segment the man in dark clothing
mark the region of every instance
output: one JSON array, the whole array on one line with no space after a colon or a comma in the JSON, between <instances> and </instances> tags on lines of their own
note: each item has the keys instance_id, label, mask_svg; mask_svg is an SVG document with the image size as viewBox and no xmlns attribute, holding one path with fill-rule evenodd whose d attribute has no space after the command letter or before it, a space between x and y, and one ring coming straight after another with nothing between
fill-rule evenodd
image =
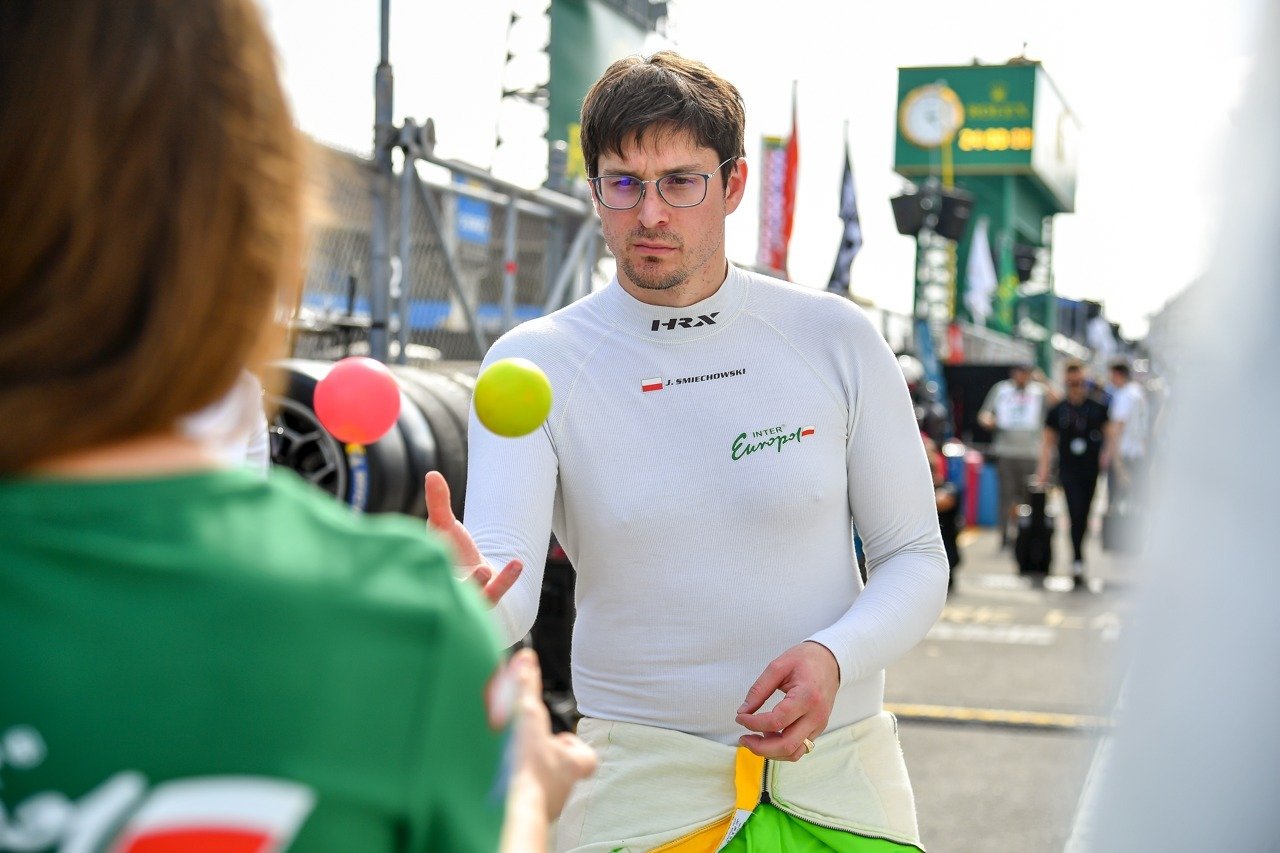
<instances>
[{"instance_id":1,"label":"man in dark clothing","mask_svg":"<svg viewBox=\"0 0 1280 853\"><path fill-rule=\"evenodd\" d=\"M1099 472L1106 468L1111 453L1107 405L1089 394L1088 381L1083 364L1071 363L1065 370L1066 397L1048 410L1036 479L1043 484L1048 481L1050 462L1056 450L1058 461L1058 479L1063 491L1070 520L1073 555L1072 572L1075 589L1087 589L1084 572L1083 545Z\"/></svg>"},{"instance_id":2,"label":"man in dark clothing","mask_svg":"<svg viewBox=\"0 0 1280 853\"><path fill-rule=\"evenodd\" d=\"M946 467L945 458L934 439L922 430L922 435L932 472L939 525L949 566L948 591L954 588L954 571L961 561L961 557L958 544L958 533L963 520L960 514L960 496L958 488L955 484L946 480Z\"/></svg>"}]
</instances>

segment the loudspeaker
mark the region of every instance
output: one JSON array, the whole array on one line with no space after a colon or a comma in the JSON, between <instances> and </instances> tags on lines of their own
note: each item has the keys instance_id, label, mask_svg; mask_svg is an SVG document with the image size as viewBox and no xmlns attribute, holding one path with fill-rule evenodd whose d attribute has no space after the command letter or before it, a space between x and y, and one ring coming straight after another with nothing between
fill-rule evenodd
<instances>
[{"instance_id":1,"label":"loudspeaker","mask_svg":"<svg viewBox=\"0 0 1280 853\"><path fill-rule=\"evenodd\" d=\"M1019 283L1023 283L1029 280L1037 259L1038 248L1034 246L1015 242L1013 249L1013 259Z\"/></svg>"},{"instance_id":2,"label":"loudspeaker","mask_svg":"<svg viewBox=\"0 0 1280 853\"><path fill-rule=\"evenodd\" d=\"M920 195L916 193L909 193L891 198L891 204L897 229L900 234L911 236L917 235L923 225L923 211L920 204Z\"/></svg>"},{"instance_id":3,"label":"loudspeaker","mask_svg":"<svg viewBox=\"0 0 1280 853\"><path fill-rule=\"evenodd\" d=\"M952 188L943 190L941 202L941 210L936 230L938 234L952 241L959 241L965 233L974 205L974 199L972 195L962 190Z\"/></svg>"},{"instance_id":4,"label":"loudspeaker","mask_svg":"<svg viewBox=\"0 0 1280 853\"><path fill-rule=\"evenodd\" d=\"M935 233L949 240L958 241L963 237L969 221L974 203L974 198L969 192L955 188L943 188L933 196L926 190L915 190L890 199L898 233L916 237L924 225L925 218L932 204L938 203L939 207Z\"/></svg>"}]
</instances>

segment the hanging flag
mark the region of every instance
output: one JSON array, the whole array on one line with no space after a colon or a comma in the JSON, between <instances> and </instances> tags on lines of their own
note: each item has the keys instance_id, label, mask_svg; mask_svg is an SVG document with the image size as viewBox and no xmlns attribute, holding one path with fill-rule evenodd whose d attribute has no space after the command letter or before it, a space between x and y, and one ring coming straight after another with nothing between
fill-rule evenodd
<instances>
[{"instance_id":1,"label":"hanging flag","mask_svg":"<svg viewBox=\"0 0 1280 853\"><path fill-rule=\"evenodd\" d=\"M862 231L857 207L856 192L848 144L846 123L844 166L840 198L839 215L844 224L844 231L827 290L844 295L849 295L851 265L863 242Z\"/></svg>"},{"instance_id":2,"label":"hanging flag","mask_svg":"<svg viewBox=\"0 0 1280 853\"><path fill-rule=\"evenodd\" d=\"M988 217L982 215L975 224L966 267L966 289L964 302L975 324L983 327L992 309L992 298L996 292L998 283L995 267L988 237Z\"/></svg>"},{"instance_id":3,"label":"hanging flag","mask_svg":"<svg viewBox=\"0 0 1280 853\"><path fill-rule=\"evenodd\" d=\"M787 261L790 241L793 231L795 208L798 180L798 132L796 94L796 84L793 80L792 95L792 115L791 128L786 145L784 197L783 270L788 271Z\"/></svg>"},{"instance_id":4,"label":"hanging flag","mask_svg":"<svg viewBox=\"0 0 1280 853\"><path fill-rule=\"evenodd\" d=\"M788 278L788 250L793 228L798 170L798 141L795 88L793 83L792 102L792 125L790 135L786 138L767 136L762 138L760 209L760 222L757 259L758 266L780 277Z\"/></svg>"}]
</instances>

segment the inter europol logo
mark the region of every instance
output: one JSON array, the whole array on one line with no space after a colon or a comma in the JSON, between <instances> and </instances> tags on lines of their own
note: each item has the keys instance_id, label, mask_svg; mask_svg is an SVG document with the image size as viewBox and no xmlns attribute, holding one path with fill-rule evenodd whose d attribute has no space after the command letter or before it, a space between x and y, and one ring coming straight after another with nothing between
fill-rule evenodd
<instances>
[{"instance_id":1,"label":"inter europol logo","mask_svg":"<svg viewBox=\"0 0 1280 853\"><path fill-rule=\"evenodd\" d=\"M651 323L651 331L659 331L660 329L673 330L677 328L695 328L705 326L714 325L719 312L713 312L708 315L699 315L695 317L687 317L671 318L666 320L654 319Z\"/></svg>"},{"instance_id":2,"label":"inter europol logo","mask_svg":"<svg viewBox=\"0 0 1280 853\"><path fill-rule=\"evenodd\" d=\"M787 427L779 426L769 428L740 433L733 441L731 449L731 458L736 461L744 457L761 451L772 450L779 453L787 446L800 443L805 439L815 434L815 426L805 426L789 431Z\"/></svg>"}]
</instances>

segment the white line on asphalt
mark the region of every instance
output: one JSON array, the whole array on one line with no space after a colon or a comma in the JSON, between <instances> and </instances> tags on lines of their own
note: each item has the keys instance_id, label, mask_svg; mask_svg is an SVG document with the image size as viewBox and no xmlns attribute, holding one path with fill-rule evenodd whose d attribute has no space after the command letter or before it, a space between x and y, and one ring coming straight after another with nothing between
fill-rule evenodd
<instances>
[{"instance_id":1,"label":"white line on asphalt","mask_svg":"<svg viewBox=\"0 0 1280 853\"><path fill-rule=\"evenodd\" d=\"M961 641L1024 645L1050 645L1057 639L1057 631L1053 628L1042 625L1010 624L956 624L945 622L938 622L929 632L926 639L945 641Z\"/></svg>"}]
</instances>

